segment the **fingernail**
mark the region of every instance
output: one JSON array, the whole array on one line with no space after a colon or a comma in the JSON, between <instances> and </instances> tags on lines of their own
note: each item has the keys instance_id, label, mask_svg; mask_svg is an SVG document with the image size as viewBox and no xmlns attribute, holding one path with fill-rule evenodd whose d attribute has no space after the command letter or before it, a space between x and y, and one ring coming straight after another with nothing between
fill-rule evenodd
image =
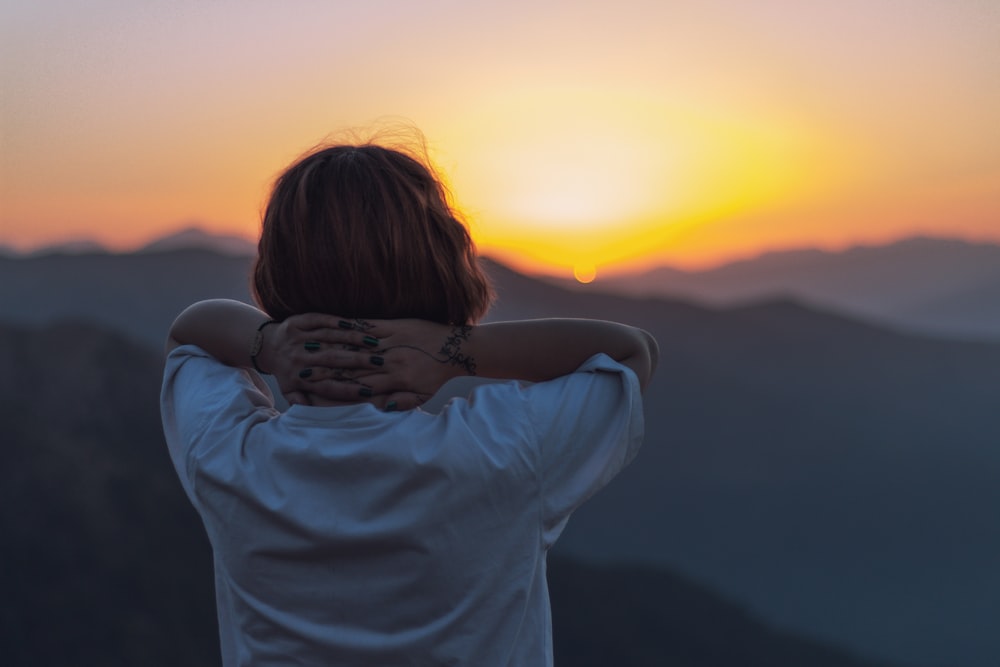
<instances>
[{"instance_id":1,"label":"fingernail","mask_svg":"<svg viewBox=\"0 0 1000 667\"><path fill-rule=\"evenodd\" d=\"M370 363L377 366L382 366L384 363L384 357L377 355L372 355L370 358Z\"/></svg>"},{"instance_id":2,"label":"fingernail","mask_svg":"<svg viewBox=\"0 0 1000 667\"><path fill-rule=\"evenodd\" d=\"M390 401L386 404L385 409L386 412L391 412L396 410L398 406L397 402L395 401Z\"/></svg>"},{"instance_id":3,"label":"fingernail","mask_svg":"<svg viewBox=\"0 0 1000 667\"><path fill-rule=\"evenodd\" d=\"M338 320L338 326L343 329L354 329L354 325L352 322L345 320Z\"/></svg>"},{"instance_id":4,"label":"fingernail","mask_svg":"<svg viewBox=\"0 0 1000 667\"><path fill-rule=\"evenodd\" d=\"M363 342L366 346L373 347L378 346L380 342L379 339L369 335L368 335L363 338Z\"/></svg>"},{"instance_id":5,"label":"fingernail","mask_svg":"<svg viewBox=\"0 0 1000 667\"><path fill-rule=\"evenodd\" d=\"M298 374L300 378L307 378L311 376L313 372L314 371L310 368L306 368L302 370Z\"/></svg>"},{"instance_id":6,"label":"fingernail","mask_svg":"<svg viewBox=\"0 0 1000 667\"><path fill-rule=\"evenodd\" d=\"M309 341L304 343L305 350L312 352L320 350L320 343L313 341Z\"/></svg>"},{"instance_id":7,"label":"fingernail","mask_svg":"<svg viewBox=\"0 0 1000 667\"><path fill-rule=\"evenodd\" d=\"M363 387L359 389L359 395L363 397L372 397L373 393L371 389L367 387Z\"/></svg>"}]
</instances>

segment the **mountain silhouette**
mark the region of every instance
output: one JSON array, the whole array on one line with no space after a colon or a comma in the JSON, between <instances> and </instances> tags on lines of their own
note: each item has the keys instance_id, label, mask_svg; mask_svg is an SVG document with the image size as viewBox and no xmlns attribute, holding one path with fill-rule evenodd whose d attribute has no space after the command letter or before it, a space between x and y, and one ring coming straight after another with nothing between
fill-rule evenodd
<instances>
[{"instance_id":1,"label":"mountain silhouette","mask_svg":"<svg viewBox=\"0 0 1000 667\"><path fill-rule=\"evenodd\" d=\"M766 253L752 259L737 261L707 270L685 271L665 266L638 274L600 278L596 285L606 291L636 296L661 296L692 299L709 305L728 306L777 298L792 298L900 329L950 337L1000 341L1000 245L956 240L916 237L881 246L857 246L836 253L810 249Z\"/></svg>"},{"instance_id":2,"label":"mountain silhouette","mask_svg":"<svg viewBox=\"0 0 1000 667\"><path fill-rule=\"evenodd\" d=\"M107 248L99 242L89 239L79 239L77 240L71 240L45 245L26 253L21 253L9 248L5 254L12 256L22 256L37 257L49 255L67 255L100 254L109 252Z\"/></svg>"},{"instance_id":3,"label":"mountain silhouette","mask_svg":"<svg viewBox=\"0 0 1000 667\"><path fill-rule=\"evenodd\" d=\"M614 485L577 513L557 547L557 555L593 564L629 563L671 568L720 592L774 626L845 646L858 654L918 665L991 666L1000 651L1000 636L994 631L1000 586L994 561L1000 549L1000 525L993 515L1000 504L1000 412L996 408L996 378L1000 376L1000 345L935 339L900 333L787 298L725 308L663 298L640 298L559 288L488 262L499 296L492 319L568 316L614 319L646 328L660 340L661 366L646 396L647 442L639 459ZM86 317L151 346L159 346L174 315L194 300L221 296L246 299L249 259L188 250L141 255L104 255L0 260L0 320L36 326L66 317Z\"/></svg>"},{"instance_id":4,"label":"mountain silhouette","mask_svg":"<svg viewBox=\"0 0 1000 667\"><path fill-rule=\"evenodd\" d=\"M257 244L243 236L215 234L207 232L195 225L154 240L135 251L140 253L163 252L190 249L201 249L210 250L221 254L246 257L254 257L257 252Z\"/></svg>"},{"instance_id":5,"label":"mountain silhouette","mask_svg":"<svg viewBox=\"0 0 1000 667\"><path fill-rule=\"evenodd\" d=\"M195 301L215 297L249 300L249 258L219 254L207 249L187 249L176 251L120 254L48 255L35 257L0 258L0 318L14 324L41 325L65 318L85 319L108 326L138 340L157 346L162 345L171 322L181 310Z\"/></svg>"}]
</instances>

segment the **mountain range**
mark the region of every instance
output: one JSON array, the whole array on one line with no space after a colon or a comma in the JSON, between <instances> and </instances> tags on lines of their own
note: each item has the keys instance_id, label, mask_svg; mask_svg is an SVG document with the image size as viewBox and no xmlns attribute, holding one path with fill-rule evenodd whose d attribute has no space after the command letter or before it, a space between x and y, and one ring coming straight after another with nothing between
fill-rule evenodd
<instances>
[{"instance_id":1,"label":"mountain range","mask_svg":"<svg viewBox=\"0 0 1000 667\"><path fill-rule=\"evenodd\" d=\"M637 463L573 517L556 553L589 567L614 568L625 564L676 571L717 591L776 628L844 646L857 654L914 665L986 667L1000 654L1000 636L996 632L1000 583L995 564L1000 548L1000 525L993 515L1000 502L1000 412L996 408L996 378L1000 376L1000 344L931 338L885 328L786 297L725 308L660 297L641 297L561 288L488 262L499 296L492 319L568 316L614 319L646 328L661 341L661 367L646 396L648 439ZM249 258L224 256L204 249L124 255L66 255L0 260L0 320L37 327L68 318L87 318L144 344L159 346L173 316L194 300L221 296L246 300Z\"/></svg>"},{"instance_id":2,"label":"mountain range","mask_svg":"<svg viewBox=\"0 0 1000 667\"><path fill-rule=\"evenodd\" d=\"M857 246L838 252L809 249L774 252L700 271L686 271L662 266L642 273L612 276L598 280L597 288L626 295L680 297L711 305L729 306L776 298L792 298L902 330L954 338L1000 341L1000 245L939 238L913 237L882 246Z\"/></svg>"},{"instance_id":3,"label":"mountain range","mask_svg":"<svg viewBox=\"0 0 1000 667\"><path fill-rule=\"evenodd\" d=\"M859 245L835 252L811 248L769 252L747 259L732 261L713 268L693 271L664 266L645 271L602 276L592 285L582 286L571 280L544 278L549 282L570 289L605 292L627 296L676 298L712 306L735 306L775 299L792 299L891 328L947 338L1000 342L1000 244L944 238L913 237L882 245ZM253 257L257 245L244 237L209 233L197 227L189 227L140 246L135 253L201 249L235 257ZM108 252L96 242L81 240L42 248L22 256L41 258L51 255L82 255ZM20 256L11 248L0 247L0 258Z\"/></svg>"},{"instance_id":4,"label":"mountain range","mask_svg":"<svg viewBox=\"0 0 1000 667\"><path fill-rule=\"evenodd\" d=\"M224 255L251 256L256 254L257 244L244 236L220 234L208 232L195 224L154 239L145 244L126 252L131 253L159 252L190 249L207 249ZM112 254L108 247L93 239L79 238L45 245L26 251L22 251L10 245L0 244L0 257L40 257L55 255Z\"/></svg>"}]
</instances>

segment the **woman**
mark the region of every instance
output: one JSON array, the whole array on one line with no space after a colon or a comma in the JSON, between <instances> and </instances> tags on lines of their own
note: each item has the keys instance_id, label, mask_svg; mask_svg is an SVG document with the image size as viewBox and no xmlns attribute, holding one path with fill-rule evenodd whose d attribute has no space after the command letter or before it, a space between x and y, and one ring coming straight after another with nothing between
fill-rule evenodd
<instances>
[{"instance_id":1,"label":"woman","mask_svg":"<svg viewBox=\"0 0 1000 667\"><path fill-rule=\"evenodd\" d=\"M367 144L329 147L309 153L279 177L265 212L253 285L261 310L233 301L207 301L186 309L171 326L162 396L162 414L168 446L183 487L204 521L215 555L216 588L224 665L546 665L552 663L551 628L544 560L573 510L610 480L635 454L642 437L641 392L656 364L657 346L647 333L625 325L589 320L544 320L476 325L493 297L466 230L450 208L442 185L422 162L400 150ZM508 381L478 387L434 414L415 408L450 379L466 374ZM257 372L272 372L292 406L280 413Z\"/></svg>"}]
</instances>

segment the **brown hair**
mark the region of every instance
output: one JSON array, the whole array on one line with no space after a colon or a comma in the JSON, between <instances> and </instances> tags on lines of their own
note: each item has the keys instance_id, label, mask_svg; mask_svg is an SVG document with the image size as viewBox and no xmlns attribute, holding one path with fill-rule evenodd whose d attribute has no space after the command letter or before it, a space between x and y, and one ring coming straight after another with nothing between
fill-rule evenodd
<instances>
[{"instance_id":1,"label":"brown hair","mask_svg":"<svg viewBox=\"0 0 1000 667\"><path fill-rule=\"evenodd\" d=\"M292 165L277 179L265 211L252 282L255 300L270 316L280 320L294 314L317 312L352 318L418 318L446 324L472 324L484 315L493 299L493 290L478 263L469 233L450 206L444 185L422 161L395 149L372 144L330 146L314 150Z\"/></svg>"}]
</instances>

